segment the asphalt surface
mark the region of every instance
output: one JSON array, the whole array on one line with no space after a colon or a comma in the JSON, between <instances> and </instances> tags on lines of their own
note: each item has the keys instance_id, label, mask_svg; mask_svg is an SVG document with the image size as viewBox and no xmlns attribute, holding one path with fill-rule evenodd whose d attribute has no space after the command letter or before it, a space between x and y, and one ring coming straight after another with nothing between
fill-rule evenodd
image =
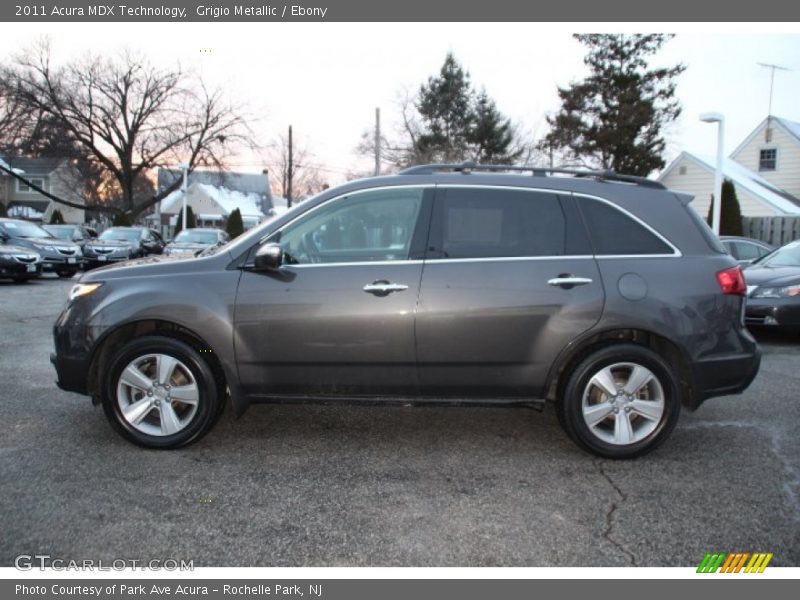
<instances>
[{"instance_id":1,"label":"asphalt surface","mask_svg":"<svg viewBox=\"0 0 800 600\"><path fill-rule=\"evenodd\" d=\"M525 409L290 406L254 406L238 421L228 411L214 430L199 443L179 451L147 451L127 443L110 429L101 410L84 397L57 390L48 357L52 349L51 328L72 283L48 276L26 285L0 284L0 566L10 566L19 554L45 554L64 559L182 559L208 566L695 566L708 551L774 552L773 565L800 566L800 556L800 337L759 334L765 354L760 374L745 395L710 400L695 413L684 412L672 437L657 451L639 460L620 462L595 459L576 448L561 431L551 406L543 413Z\"/></svg>"}]
</instances>

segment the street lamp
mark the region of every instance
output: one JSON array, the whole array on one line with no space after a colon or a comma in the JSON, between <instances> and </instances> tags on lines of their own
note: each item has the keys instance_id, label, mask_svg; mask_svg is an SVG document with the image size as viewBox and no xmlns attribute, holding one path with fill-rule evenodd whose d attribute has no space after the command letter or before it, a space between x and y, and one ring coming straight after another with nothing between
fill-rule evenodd
<instances>
[{"instance_id":1,"label":"street lamp","mask_svg":"<svg viewBox=\"0 0 800 600\"><path fill-rule=\"evenodd\" d=\"M720 113L711 112L700 114L700 120L707 123L718 123L718 129L717 156L716 162L712 224L712 229L718 237L720 233L722 182L723 178L723 155L724 133L724 116Z\"/></svg>"},{"instance_id":2,"label":"street lamp","mask_svg":"<svg viewBox=\"0 0 800 600\"><path fill-rule=\"evenodd\" d=\"M188 171L189 167L188 163L181 163L179 166L183 173L182 192L183 197L182 200L182 231L185 231L187 227L186 212L187 214L187 201L188 179Z\"/></svg>"}]
</instances>

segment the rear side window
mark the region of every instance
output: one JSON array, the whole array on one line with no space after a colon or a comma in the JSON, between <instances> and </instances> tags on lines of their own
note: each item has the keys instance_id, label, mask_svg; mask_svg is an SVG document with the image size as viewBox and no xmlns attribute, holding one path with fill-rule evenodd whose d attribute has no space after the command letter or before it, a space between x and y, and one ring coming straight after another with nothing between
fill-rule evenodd
<instances>
[{"instance_id":1,"label":"rear side window","mask_svg":"<svg viewBox=\"0 0 800 600\"><path fill-rule=\"evenodd\" d=\"M604 202L585 198L581 198L580 203L593 243L596 255L671 255L675 253L671 247L656 235L641 224L623 212Z\"/></svg>"},{"instance_id":2,"label":"rear side window","mask_svg":"<svg viewBox=\"0 0 800 600\"><path fill-rule=\"evenodd\" d=\"M558 197L554 194L507 189L483 188L440 188L432 226L433 232L431 244L436 256L449 259L552 256L564 254L566 234L565 218Z\"/></svg>"}]
</instances>

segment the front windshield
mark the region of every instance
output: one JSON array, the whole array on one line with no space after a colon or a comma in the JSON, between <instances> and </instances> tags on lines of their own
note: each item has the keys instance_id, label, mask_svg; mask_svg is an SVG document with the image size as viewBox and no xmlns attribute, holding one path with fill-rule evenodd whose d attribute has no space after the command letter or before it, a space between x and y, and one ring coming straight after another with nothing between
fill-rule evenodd
<instances>
[{"instance_id":1,"label":"front windshield","mask_svg":"<svg viewBox=\"0 0 800 600\"><path fill-rule=\"evenodd\" d=\"M759 266L779 267L786 266L800 266L800 241L793 242L775 251L758 262Z\"/></svg>"},{"instance_id":2,"label":"front windshield","mask_svg":"<svg viewBox=\"0 0 800 600\"><path fill-rule=\"evenodd\" d=\"M24 238L52 238L53 236L41 227L32 223L21 221L8 221L2 224L8 234L13 237Z\"/></svg>"},{"instance_id":3,"label":"front windshield","mask_svg":"<svg viewBox=\"0 0 800 600\"><path fill-rule=\"evenodd\" d=\"M177 243L189 243L212 244L216 244L218 237L215 232L190 230L184 230L179 233L173 241Z\"/></svg>"},{"instance_id":4,"label":"front windshield","mask_svg":"<svg viewBox=\"0 0 800 600\"><path fill-rule=\"evenodd\" d=\"M45 226L44 228L51 234L56 237L65 240L71 240L73 228L68 226Z\"/></svg>"},{"instance_id":5,"label":"front windshield","mask_svg":"<svg viewBox=\"0 0 800 600\"><path fill-rule=\"evenodd\" d=\"M140 234L138 230L112 228L103 232L99 237L100 240L109 241L115 241L136 242L139 240Z\"/></svg>"}]
</instances>

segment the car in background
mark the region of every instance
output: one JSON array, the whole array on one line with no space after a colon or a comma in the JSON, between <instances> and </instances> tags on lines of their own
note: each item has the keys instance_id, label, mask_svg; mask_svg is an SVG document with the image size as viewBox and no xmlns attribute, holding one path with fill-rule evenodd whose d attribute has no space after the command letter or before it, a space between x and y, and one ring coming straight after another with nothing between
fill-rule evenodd
<instances>
[{"instance_id":1,"label":"car in background","mask_svg":"<svg viewBox=\"0 0 800 600\"><path fill-rule=\"evenodd\" d=\"M212 228L191 228L179 232L175 238L164 248L164 256L181 257L188 257L197 255L198 253L211 247L223 245L229 241L229 235L224 231Z\"/></svg>"},{"instance_id":2,"label":"car in background","mask_svg":"<svg viewBox=\"0 0 800 600\"><path fill-rule=\"evenodd\" d=\"M76 243L83 250L87 242L98 237L98 233L94 228L81 224L47 224L42 227L55 237Z\"/></svg>"},{"instance_id":3,"label":"car in background","mask_svg":"<svg viewBox=\"0 0 800 600\"><path fill-rule=\"evenodd\" d=\"M87 263L87 269L146 256L152 254L162 254L165 244L159 234L155 231L146 227L113 227L104 231L97 239L87 242L84 248L84 252Z\"/></svg>"},{"instance_id":4,"label":"car in background","mask_svg":"<svg viewBox=\"0 0 800 600\"><path fill-rule=\"evenodd\" d=\"M747 300L745 316L746 326L760 326L779 327L783 329L800 331L800 239L783 246L744 270L744 274L747 287Z\"/></svg>"},{"instance_id":5,"label":"car in background","mask_svg":"<svg viewBox=\"0 0 800 600\"><path fill-rule=\"evenodd\" d=\"M43 272L54 272L60 277L72 277L83 264L84 260L81 248L76 244L56 238L41 227L28 221L4 218L0 218L0 239L5 244L16 246L31 250L41 256Z\"/></svg>"},{"instance_id":6,"label":"car in background","mask_svg":"<svg viewBox=\"0 0 800 600\"><path fill-rule=\"evenodd\" d=\"M776 249L766 242L750 238L738 236L719 236L722 244L728 253L736 259L742 267L752 264Z\"/></svg>"},{"instance_id":7,"label":"car in background","mask_svg":"<svg viewBox=\"0 0 800 600\"><path fill-rule=\"evenodd\" d=\"M27 248L18 246L2 244L0 247L0 278L8 278L19 284L40 276L42 271L42 260L40 255L36 252Z\"/></svg>"}]
</instances>

